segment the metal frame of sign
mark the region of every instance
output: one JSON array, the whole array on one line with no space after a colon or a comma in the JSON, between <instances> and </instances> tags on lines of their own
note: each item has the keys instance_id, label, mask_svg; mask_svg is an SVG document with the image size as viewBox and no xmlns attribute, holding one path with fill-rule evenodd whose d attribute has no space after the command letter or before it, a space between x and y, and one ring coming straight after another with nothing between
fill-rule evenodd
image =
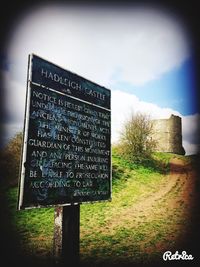
<instances>
[{"instance_id":1,"label":"metal frame of sign","mask_svg":"<svg viewBox=\"0 0 200 267\"><path fill-rule=\"evenodd\" d=\"M44 207L57 206L75 205L81 203L85 203L100 202L108 200L111 200L112 192L112 174L111 167L112 163L111 146L111 125L110 128L110 133L108 141L110 145L109 150L109 179L109 196L104 199L96 198L92 199L78 200L74 198L63 203L63 202L56 201L51 203L34 203L24 204L25 187L26 187L25 183L26 177L25 178L27 163L27 149L29 138L30 117L31 103L31 93L32 87L43 88L47 92L52 92L57 95L65 97L74 101L78 101L81 103L85 103L85 105L89 105L105 111L110 113L110 124L111 122L110 96L111 93L110 90L86 79L78 75L60 67L44 59L33 54L30 54L28 62L27 84L26 99L25 109L24 126L24 130L21 156L20 171L19 187L18 200L18 210L24 209ZM57 84L53 84L54 81L47 80L47 84L38 83L36 70L34 69L35 72L33 74L33 61L34 59L42 64L46 64L48 67L51 66L56 70L58 70L62 75L66 73L70 75L79 81L84 83L90 86L94 86L94 91L96 86L99 88L100 92L106 92L107 101L104 107L100 104L104 102L101 98L97 103L92 103L93 98L89 96L89 102L86 94L82 96L82 92L75 92L75 96L68 91L64 90L62 86L58 85L58 89L52 88ZM77 88L79 89L82 87L77 85ZM81 95L82 99L77 97L77 96ZM95 94L95 90L93 93Z\"/></svg>"},{"instance_id":2,"label":"metal frame of sign","mask_svg":"<svg viewBox=\"0 0 200 267\"><path fill-rule=\"evenodd\" d=\"M22 209L23 204L24 188L25 172L25 168L24 164L26 161L27 142L28 138L28 132L29 118L30 100L30 90L31 72L31 55L29 55L28 58L28 67L27 76L26 95L25 106L24 125L23 133L22 148L21 152L20 171L19 189L18 198L18 208L19 210Z\"/></svg>"}]
</instances>

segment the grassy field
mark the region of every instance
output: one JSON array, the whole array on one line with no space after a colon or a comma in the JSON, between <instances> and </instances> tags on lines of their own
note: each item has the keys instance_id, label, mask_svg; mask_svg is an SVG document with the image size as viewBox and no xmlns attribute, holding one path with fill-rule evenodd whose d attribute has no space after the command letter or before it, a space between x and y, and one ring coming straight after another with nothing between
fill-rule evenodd
<instances>
[{"instance_id":1,"label":"grassy field","mask_svg":"<svg viewBox=\"0 0 200 267\"><path fill-rule=\"evenodd\" d=\"M169 180L169 161L174 158L181 159L187 164L191 159L170 154L157 153L154 158L154 162L145 167L131 164L118 156L114 150L113 157L113 195L112 202L108 203L101 203L93 205L83 205L81 211L81 252L82 260L92 264L93 262L107 266L113 264L117 264L122 267L124 263L138 263L138 265L159 262L162 258L162 252L174 246L185 223L183 214L185 207L182 202L178 203L170 210L169 202L181 194L181 188L178 188L178 183L171 187L168 186Z\"/></svg>"},{"instance_id":2,"label":"grassy field","mask_svg":"<svg viewBox=\"0 0 200 267\"><path fill-rule=\"evenodd\" d=\"M112 162L113 174L113 180L112 201L92 204L81 204L81 210L80 233L80 257L82 266L126 266L134 264L143 265L141 264L158 263L162 261L162 253L167 250L172 250L175 248L181 248L179 243L184 244L185 232L187 235L188 227L191 223L191 217L188 213L188 206L194 197L192 188L188 190L192 197L184 195L188 188L187 176L180 171L191 164L191 159L188 157L183 157L170 154L156 153L153 161L149 162L145 165L135 165L128 162L119 156L115 150L113 150ZM15 250L15 255L20 255L28 259L32 258L36 261L44 263L44 266L49 266L53 258L53 224L54 208L33 209L24 211L16 211L17 188L12 188L6 191L6 196L2 193L4 208L4 219L2 223L3 234L12 240L13 247L8 249ZM176 164L178 169L173 176L170 173L169 162L173 160Z\"/></svg>"}]
</instances>

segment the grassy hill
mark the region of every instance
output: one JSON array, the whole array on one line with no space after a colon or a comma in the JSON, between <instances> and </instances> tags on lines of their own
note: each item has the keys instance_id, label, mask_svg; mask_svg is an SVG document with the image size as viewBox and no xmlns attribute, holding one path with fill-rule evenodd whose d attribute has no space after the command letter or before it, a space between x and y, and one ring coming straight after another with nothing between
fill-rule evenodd
<instances>
[{"instance_id":1,"label":"grassy hill","mask_svg":"<svg viewBox=\"0 0 200 267\"><path fill-rule=\"evenodd\" d=\"M90 204L81 204L81 210L80 233L80 257L82 266L126 266L134 264L153 264L162 262L162 255L165 250L181 249L193 226L194 217L192 212L187 211L195 208L196 194L194 190L198 182L194 177L191 158L170 154L158 153L154 155L154 160L144 165L138 165L129 163L118 155L114 148L112 158L113 182L112 201ZM32 261L37 266L51 266L53 259L53 224L54 208L49 208L35 209L16 212L17 188L11 188L5 192L1 192L2 214L4 215L1 228L4 237L7 241L11 240L8 246L5 240L5 246L3 251L4 257L9 250L9 255L21 256L26 260L28 265Z\"/></svg>"}]
</instances>

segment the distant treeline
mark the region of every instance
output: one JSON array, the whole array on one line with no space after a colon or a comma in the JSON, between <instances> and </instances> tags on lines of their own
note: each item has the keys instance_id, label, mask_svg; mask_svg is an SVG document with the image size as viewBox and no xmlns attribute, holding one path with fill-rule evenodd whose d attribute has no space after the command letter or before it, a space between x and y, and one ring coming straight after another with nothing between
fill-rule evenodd
<instances>
[{"instance_id":1,"label":"distant treeline","mask_svg":"<svg viewBox=\"0 0 200 267\"><path fill-rule=\"evenodd\" d=\"M0 161L1 175L0 182L2 186L16 186L18 183L19 174L20 158L21 154L22 138L22 132L19 132L9 141L5 148L4 147L0 153Z\"/></svg>"}]
</instances>

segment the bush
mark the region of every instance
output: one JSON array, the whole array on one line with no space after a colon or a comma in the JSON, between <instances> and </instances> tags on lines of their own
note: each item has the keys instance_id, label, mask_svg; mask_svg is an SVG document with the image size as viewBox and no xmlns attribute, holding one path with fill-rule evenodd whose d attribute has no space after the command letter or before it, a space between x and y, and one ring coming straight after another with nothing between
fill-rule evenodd
<instances>
[{"instance_id":1,"label":"bush","mask_svg":"<svg viewBox=\"0 0 200 267\"><path fill-rule=\"evenodd\" d=\"M132 114L130 118L125 123L123 127L123 129L121 133L119 147L119 151L125 158L134 162L142 162L150 159L153 152L155 148L156 143L155 142L152 138L153 128L153 123L147 115L139 113L135 114Z\"/></svg>"}]
</instances>

